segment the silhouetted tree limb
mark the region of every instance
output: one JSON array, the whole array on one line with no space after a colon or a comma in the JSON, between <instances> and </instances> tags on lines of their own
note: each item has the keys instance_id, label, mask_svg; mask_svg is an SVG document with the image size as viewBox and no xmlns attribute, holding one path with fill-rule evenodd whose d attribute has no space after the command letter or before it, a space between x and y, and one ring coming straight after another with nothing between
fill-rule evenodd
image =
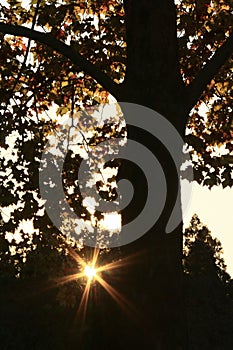
<instances>
[{"instance_id":1,"label":"silhouetted tree limb","mask_svg":"<svg viewBox=\"0 0 233 350\"><path fill-rule=\"evenodd\" d=\"M113 95L117 97L119 88L115 82L103 72L95 65L86 59L80 54L72 47L62 42L49 33L42 33L36 30L30 29L23 26L13 25L2 23L0 21L0 32L10 35L26 37L33 40L37 41L48 46L58 52L62 54L69 59L76 65L87 74L93 78L100 84L109 92Z\"/></svg>"},{"instance_id":2,"label":"silhouetted tree limb","mask_svg":"<svg viewBox=\"0 0 233 350\"><path fill-rule=\"evenodd\" d=\"M231 34L220 48L217 49L213 56L204 66L199 73L194 81L188 89L189 93L189 97L188 102L190 107L194 106L197 101L206 87L216 75L219 71L219 70L228 59L232 56L233 52L233 31Z\"/></svg>"}]
</instances>

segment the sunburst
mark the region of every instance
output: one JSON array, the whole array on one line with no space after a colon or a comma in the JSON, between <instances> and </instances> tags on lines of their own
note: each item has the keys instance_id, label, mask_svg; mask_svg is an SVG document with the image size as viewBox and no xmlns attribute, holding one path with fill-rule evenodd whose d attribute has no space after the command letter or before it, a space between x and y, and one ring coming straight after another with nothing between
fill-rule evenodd
<instances>
[{"instance_id":1,"label":"sunburst","mask_svg":"<svg viewBox=\"0 0 233 350\"><path fill-rule=\"evenodd\" d=\"M93 280L96 276L96 272L97 274L95 267L92 265L87 265L84 270L84 272L86 276L89 280Z\"/></svg>"},{"instance_id":2,"label":"sunburst","mask_svg":"<svg viewBox=\"0 0 233 350\"><path fill-rule=\"evenodd\" d=\"M135 312L133 305L118 291L105 280L102 276L102 272L107 272L114 269L119 269L133 261L131 260L138 255L136 254L133 256L109 263L104 265L98 266L98 259L100 250L95 247L92 258L88 261L86 261L80 257L80 255L72 249L69 249L69 253L80 266L82 272L80 272L62 277L56 280L57 284L62 284L70 282L76 280L82 279L86 280L84 289L79 306L76 317L80 319L82 323L85 321L88 303L90 292L92 287L97 281L107 292L119 305L125 311L129 314L131 314Z\"/></svg>"}]
</instances>

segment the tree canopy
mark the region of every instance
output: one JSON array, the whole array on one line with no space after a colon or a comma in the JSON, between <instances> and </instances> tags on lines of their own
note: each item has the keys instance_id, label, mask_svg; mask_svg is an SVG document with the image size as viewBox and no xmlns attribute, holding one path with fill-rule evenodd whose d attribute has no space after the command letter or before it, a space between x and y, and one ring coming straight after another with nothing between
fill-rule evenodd
<instances>
[{"instance_id":1,"label":"tree canopy","mask_svg":"<svg viewBox=\"0 0 233 350\"><path fill-rule=\"evenodd\" d=\"M13 232L22 220L34 219L35 227L42 231L48 229L43 218L44 214L36 215L42 207L38 202L38 164L48 131L52 128L56 128L56 121L52 120L50 107L56 103L57 115L64 115L73 108L77 111L93 104L108 101L109 93L119 99L124 97L130 74L131 47L136 51L136 44L131 36L133 23L131 19L134 14L130 1L91 1L85 2L61 1L37 1L28 2L8 1L1 5L1 115L1 135L2 173L1 204L2 208L13 205L14 211L10 213L10 221L3 223L3 232ZM177 48L174 36L168 38L173 45L173 51L182 81L182 92L187 98L186 115L182 116L187 123L186 141L191 148L195 180L210 187L221 183L223 187L232 185L231 167L232 163L232 68L231 1L198 1L194 3L187 0L176 3ZM170 1L164 6L168 20L172 23L175 8ZM148 6L143 9L140 21L147 19ZM204 117L201 113L200 105L206 105L209 111ZM9 144L10 140L14 140L14 151ZM194 108L188 119L188 109ZM219 147L224 148L224 153L219 154ZM49 114L46 121L44 112ZM7 160L5 154L11 154ZM79 208L82 203L78 200ZM143 68L142 73L147 76Z\"/></svg>"},{"instance_id":2,"label":"tree canopy","mask_svg":"<svg viewBox=\"0 0 233 350\"><path fill-rule=\"evenodd\" d=\"M0 6L0 83L1 105L0 109L1 201L1 232L0 241L1 277L48 278L64 275L64 269L73 264L69 257L69 247L79 250L77 243L67 242L48 216L40 196L39 181L39 167L42 154L50 134L56 134L61 120L79 118L80 134L79 154L68 152L63 170L63 185L68 202L76 213L95 230L95 223L104 217L96 211L91 213L83 201L76 181L78 168L84 154L101 142L112 137L133 138L139 142L147 144L153 153L158 153L166 175L169 198L157 226L150 231L146 238L126 249L160 247L145 257L140 268L140 275L144 278L138 282L135 270L131 269L132 285L139 294L143 293L142 280L152 287L141 301L141 310L146 309L158 328L163 324L162 342L169 341L165 334L166 319L169 314L169 323L178 325L177 316L181 322L182 317L172 297L182 298L181 288L174 275L181 276L181 224L173 235L164 236L164 227L168 220L177 193L178 181L173 164L162 148L147 135L127 125L127 132L122 118L111 120L103 128L91 114L95 105L112 101L136 103L154 109L165 117L177 130L185 140L192 159L194 180L210 188L215 185L232 186L232 136L232 100L233 44L232 21L233 0L194 1L184 0L179 1L165 0L158 3L152 0L92 0L88 1L54 0L34 0L30 1L6 0ZM139 193L139 202L145 199L146 185L131 164L125 169L117 159L107 165L112 169L118 167L134 179ZM104 199L109 200L116 197L116 180L118 175L114 173L106 182L100 177L95 184ZM137 202L131 211L126 212L129 220L143 205ZM173 326L170 339L176 338L177 350L182 342ZM119 258L123 253L120 251L108 254L110 261ZM186 269L195 257L195 249L192 245L193 252L186 261ZM156 309L167 300L166 310L163 317L163 305L156 315ZM84 110L90 111L91 118L85 118ZM152 298L159 301L151 307ZM162 291L158 291L158 279ZM186 169L181 176L187 177ZM175 291L169 292L171 284ZM155 344L154 338L149 345Z\"/></svg>"}]
</instances>

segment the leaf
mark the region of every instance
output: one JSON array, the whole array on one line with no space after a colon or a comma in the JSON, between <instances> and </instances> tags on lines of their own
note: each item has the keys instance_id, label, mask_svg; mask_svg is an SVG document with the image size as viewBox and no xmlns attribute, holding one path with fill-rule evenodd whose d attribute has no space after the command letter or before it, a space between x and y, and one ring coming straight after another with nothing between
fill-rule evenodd
<instances>
[{"instance_id":1,"label":"leaf","mask_svg":"<svg viewBox=\"0 0 233 350\"><path fill-rule=\"evenodd\" d=\"M189 134L185 136L185 142L189 143L187 144L193 147L197 152L201 153L205 151L206 147L205 143L201 138L196 136L192 134Z\"/></svg>"}]
</instances>

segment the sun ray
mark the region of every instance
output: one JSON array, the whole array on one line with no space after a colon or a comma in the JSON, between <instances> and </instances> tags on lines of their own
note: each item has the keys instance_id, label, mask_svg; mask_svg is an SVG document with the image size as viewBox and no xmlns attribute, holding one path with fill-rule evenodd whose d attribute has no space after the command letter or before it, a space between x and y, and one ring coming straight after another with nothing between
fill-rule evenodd
<instances>
[{"instance_id":1,"label":"sun ray","mask_svg":"<svg viewBox=\"0 0 233 350\"><path fill-rule=\"evenodd\" d=\"M132 304L119 292L108 283L102 278L98 275L97 274L96 279L100 284L108 293L119 305L125 311L132 316L132 314L136 311Z\"/></svg>"},{"instance_id":2,"label":"sun ray","mask_svg":"<svg viewBox=\"0 0 233 350\"><path fill-rule=\"evenodd\" d=\"M86 262L82 259L78 253L73 250L75 249L69 248L68 249L68 250L70 254L76 262L77 262L83 267L87 266L86 265Z\"/></svg>"},{"instance_id":3,"label":"sun ray","mask_svg":"<svg viewBox=\"0 0 233 350\"><path fill-rule=\"evenodd\" d=\"M121 268L128 265L133 263L133 262L138 256L142 254L142 252L138 253L136 253L128 257L126 257L122 259L115 261L112 262L101 266L96 268L96 271L99 272L105 271L108 270L108 271L114 269Z\"/></svg>"},{"instance_id":4,"label":"sun ray","mask_svg":"<svg viewBox=\"0 0 233 350\"><path fill-rule=\"evenodd\" d=\"M81 319L81 323L83 326L86 316L87 309L89 296L91 284L89 280L86 284L79 306L76 317L76 319L79 315Z\"/></svg>"},{"instance_id":5,"label":"sun ray","mask_svg":"<svg viewBox=\"0 0 233 350\"><path fill-rule=\"evenodd\" d=\"M91 261L86 262L75 252L71 250L70 251L72 257L80 264L83 269L83 270L80 274L76 274L80 277L86 277L87 281L82 296L79 306L78 310L75 317L75 324L78 318L79 318L81 322L82 327L83 326L86 316L88 304L89 297L91 286L94 280L96 279L97 275L97 270L95 267L99 254L100 249L96 248L95 247ZM69 281L68 278L67 281Z\"/></svg>"},{"instance_id":6,"label":"sun ray","mask_svg":"<svg viewBox=\"0 0 233 350\"><path fill-rule=\"evenodd\" d=\"M99 255L100 249L99 249L95 247L93 254L93 256L92 260L93 266L95 266Z\"/></svg>"},{"instance_id":7,"label":"sun ray","mask_svg":"<svg viewBox=\"0 0 233 350\"><path fill-rule=\"evenodd\" d=\"M84 272L80 273L77 273L69 275L64 276L56 279L55 282L57 285L61 285L72 281L75 280L82 278L86 275L85 274Z\"/></svg>"}]
</instances>

